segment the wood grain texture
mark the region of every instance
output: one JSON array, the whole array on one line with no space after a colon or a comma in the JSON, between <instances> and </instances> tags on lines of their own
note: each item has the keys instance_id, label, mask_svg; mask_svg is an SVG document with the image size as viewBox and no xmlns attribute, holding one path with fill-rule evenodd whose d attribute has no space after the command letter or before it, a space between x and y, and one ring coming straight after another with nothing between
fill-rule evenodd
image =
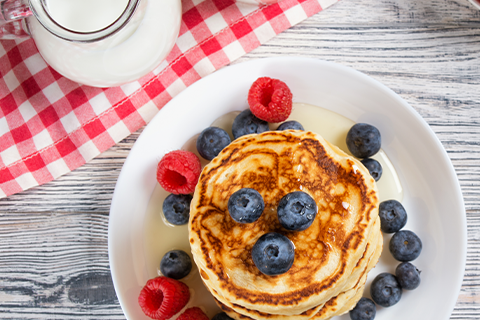
<instances>
[{"instance_id":1,"label":"wood grain texture","mask_svg":"<svg viewBox=\"0 0 480 320\"><path fill-rule=\"evenodd\" d=\"M468 233L467 265L461 293L451 319L471 320L480 318L480 52L480 13L466 0L433 0L429 1L387 0L343 1L286 31L234 63L238 63L253 59L286 55L310 57L336 62L363 72L386 85L407 101L429 124L445 148L456 170L462 189L467 213ZM0 319L125 319L115 294L109 271L107 238L109 207L117 178L128 153L142 130L139 130L82 167L49 183L0 200Z\"/></svg>"}]
</instances>

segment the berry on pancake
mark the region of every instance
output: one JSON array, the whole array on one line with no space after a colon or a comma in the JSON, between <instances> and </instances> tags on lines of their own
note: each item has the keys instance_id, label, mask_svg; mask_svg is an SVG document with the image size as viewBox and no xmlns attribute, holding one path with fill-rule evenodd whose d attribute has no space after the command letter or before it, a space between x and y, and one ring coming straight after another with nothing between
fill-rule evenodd
<instances>
[{"instance_id":1,"label":"berry on pancake","mask_svg":"<svg viewBox=\"0 0 480 320\"><path fill-rule=\"evenodd\" d=\"M302 191L294 191L282 197L278 205L277 210L278 219L281 225L286 229L290 231L302 231L308 228L313 222L317 214L318 208L314 199L308 194Z\"/></svg>"},{"instance_id":2,"label":"berry on pancake","mask_svg":"<svg viewBox=\"0 0 480 320\"><path fill-rule=\"evenodd\" d=\"M233 193L230 197L228 201L228 209L229 213L233 220L240 223L251 223L257 220L261 215L265 207L263 198L259 192L254 189L248 188L242 188Z\"/></svg>"},{"instance_id":3,"label":"berry on pancake","mask_svg":"<svg viewBox=\"0 0 480 320\"><path fill-rule=\"evenodd\" d=\"M254 263L259 270L266 275L271 276L282 274L288 271L291 267L294 261L295 250L294 245L287 237L279 233L271 232L261 236L254 245L252 249L252 258Z\"/></svg>"}]
</instances>

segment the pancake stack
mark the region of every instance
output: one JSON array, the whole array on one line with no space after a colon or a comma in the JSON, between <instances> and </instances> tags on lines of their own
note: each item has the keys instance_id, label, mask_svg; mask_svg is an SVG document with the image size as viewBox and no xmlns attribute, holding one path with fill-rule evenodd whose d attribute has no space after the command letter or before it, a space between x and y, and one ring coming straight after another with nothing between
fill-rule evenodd
<instances>
[{"instance_id":1,"label":"pancake stack","mask_svg":"<svg viewBox=\"0 0 480 320\"><path fill-rule=\"evenodd\" d=\"M320 135L310 132L288 130L284 131L273 131L240 137L229 145L203 169L191 203L189 227L189 238L193 256L203 281L222 309L233 319L290 319L294 320L327 319L350 311L362 296L368 272L375 266L381 253L383 241L378 214L378 198L376 184L366 168L357 160L326 141ZM265 275L258 270L251 257L251 250L258 238L267 232L278 232L288 237L295 244L295 257L292 267L285 273L274 276ZM318 213L312 225L304 231L288 231L280 225L276 212L278 203L283 196L294 191L304 191L313 197L318 207ZM240 188L253 188L261 194L265 203L265 208L260 218L253 223L243 224L236 222L230 217L227 206L229 197Z\"/></svg>"}]
</instances>

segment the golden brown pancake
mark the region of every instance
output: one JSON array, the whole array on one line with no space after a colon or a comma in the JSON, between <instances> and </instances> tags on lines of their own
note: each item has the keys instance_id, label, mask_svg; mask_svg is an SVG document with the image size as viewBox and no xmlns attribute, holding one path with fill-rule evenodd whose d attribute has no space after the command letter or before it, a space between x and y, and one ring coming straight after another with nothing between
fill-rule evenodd
<instances>
[{"instance_id":1,"label":"golden brown pancake","mask_svg":"<svg viewBox=\"0 0 480 320\"><path fill-rule=\"evenodd\" d=\"M311 320L324 320L329 319L334 316L338 316L343 314L349 311L354 308L362 296L365 288L365 285L369 271L374 268L378 261L380 257L381 253L383 249L383 236L380 229L378 230L379 238L375 252L369 262L365 271L361 276L356 285L351 289L343 293L343 297L334 301L329 300L324 306ZM380 223L377 224L380 226Z\"/></svg>"},{"instance_id":2,"label":"golden brown pancake","mask_svg":"<svg viewBox=\"0 0 480 320\"><path fill-rule=\"evenodd\" d=\"M366 281L367 273L374 267L377 262L383 247L383 237L380 228L380 220L378 216L368 241L366 249L363 256L358 262L351 275L349 281L343 289L345 291L325 303L308 310L298 315L282 315L265 313L250 309L240 306L234 302L227 301L214 290L211 291L217 302L221 304L229 309L232 314L228 313L232 318L237 319L241 318L234 313L258 320L305 320L310 319L314 316L319 319L325 319L326 315L334 314L342 307L346 304L351 303L352 297ZM360 280L364 278L363 282Z\"/></svg>"},{"instance_id":3,"label":"golden brown pancake","mask_svg":"<svg viewBox=\"0 0 480 320\"><path fill-rule=\"evenodd\" d=\"M227 302L221 299L216 292L212 292L217 303L231 318L239 320L247 318L259 320L287 320L310 319L320 320L321 319L328 319L334 316L342 314L351 310L362 296L364 287L368 273L377 263L383 248L383 236L379 227L380 222L378 217L374 229L375 233L370 238L364 255L360 260L352 274L350 283L344 289L345 291L334 297L325 303L299 315L277 315L267 314L253 310L250 310L232 303Z\"/></svg>"},{"instance_id":4,"label":"golden brown pancake","mask_svg":"<svg viewBox=\"0 0 480 320\"><path fill-rule=\"evenodd\" d=\"M318 134L301 131L271 131L260 134L243 136L237 139L228 146L203 169L192 200L189 225L189 234L192 253L206 286L225 300L249 309L271 314L297 315L323 304L343 292L355 267L364 254L370 234L378 215L378 198L375 182L360 162L327 142ZM295 245L295 260L290 270L283 274L275 276L264 275L256 268L251 257L251 250L258 238L268 232L279 232L288 237ZM294 191L304 191L314 198L318 207L318 213L312 225L304 231L294 232L285 230L278 221L276 210L278 203L283 196ZM242 188L253 188L261 194L265 203L265 210L257 221L247 224L236 223L229 215L227 205L230 195Z\"/></svg>"}]
</instances>

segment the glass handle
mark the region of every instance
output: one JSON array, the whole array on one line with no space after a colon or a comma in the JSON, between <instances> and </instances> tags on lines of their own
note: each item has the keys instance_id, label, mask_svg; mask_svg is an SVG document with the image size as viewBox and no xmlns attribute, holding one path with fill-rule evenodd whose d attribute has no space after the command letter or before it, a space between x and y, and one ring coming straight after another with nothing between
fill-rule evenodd
<instances>
[{"instance_id":1,"label":"glass handle","mask_svg":"<svg viewBox=\"0 0 480 320\"><path fill-rule=\"evenodd\" d=\"M9 39L24 38L29 36L28 32L26 32L24 24L22 21L25 18L32 15L32 13L29 7L29 4L27 0L0 0L0 39Z\"/></svg>"},{"instance_id":2,"label":"glass handle","mask_svg":"<svg viewBox=\"0 0 480 320\"><path fill-rule=\"evenodd\" d=\"M1 12L0 20L0 24L4 24L13 21L25 18L32 15L28 2L21 0L0 0Z\"/></svg>"}]
</instances>

